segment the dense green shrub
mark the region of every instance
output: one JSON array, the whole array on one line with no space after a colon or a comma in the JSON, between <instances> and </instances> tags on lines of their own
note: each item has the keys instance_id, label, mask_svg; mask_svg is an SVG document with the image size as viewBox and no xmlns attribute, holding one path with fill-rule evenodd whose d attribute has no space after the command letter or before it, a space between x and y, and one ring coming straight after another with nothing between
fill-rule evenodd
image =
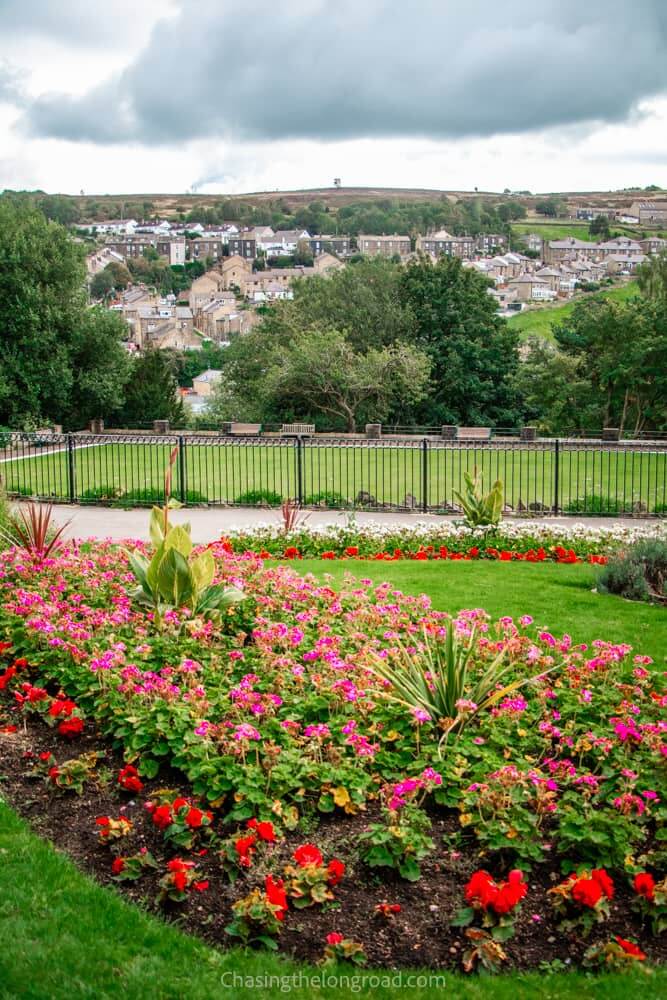
<instances>
[{"instance_id":1,"label":"dense green shrub","mask_svg":"<svg viewBox=\"0 0 667 1000\"><path fill-rule=\"evenodd\" d=\"M349 501L338 492L334 491L321 491L306 496L304 503L305 506L318 506L320 505L331 508L339 508L349 505Z\"/></svg>"},{"instance_id":2,"label":"dense green shrub","mask_svg":"<svg viewBox=\"0 0 667 1000\"><path fill-rule=\"evenodd\" d=\"M598 577L598 590L606 593L617 594L631 600L647 601L667 599L667 542L650 539L642 539L609 561L601 570Z\"/></svg>"},{"instance_id":3,"label":"dense green shrub","mask_svg":"<svg viewBox=\"0 0 667 1000\"><path fill-rule=\"evenodd\" d=\"M240 495L235 499L234 503L241 505L248 506L258 505L265 506L280 506L283 499L281 495L274 491L268 490L250 490Z\"/></svg>"},{"instance_id":4,"label":"dense green shrub","mask_svg":"<svg viewBox=\"0 0 667 1000\"><path fill-rule=\"evenodd\" d=\"M611 514L631 513L633 509L632 502L625 502L617 498L600 494L590 494L585 496L570 500L563 508L566 513Z\"/></svg>"}]
</instances>

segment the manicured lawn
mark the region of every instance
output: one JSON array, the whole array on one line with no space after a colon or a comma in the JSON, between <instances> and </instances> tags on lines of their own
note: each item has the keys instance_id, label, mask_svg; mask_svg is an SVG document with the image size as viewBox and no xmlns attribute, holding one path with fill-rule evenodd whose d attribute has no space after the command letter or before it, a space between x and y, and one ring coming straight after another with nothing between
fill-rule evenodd
<instances>
[{"instance_id":1,"label":"manicured lawn","mask_svg":"<svg viewBox=\"0 0 667 1000\"><path fill-rule=\"evenodd\" d=\"M519 333L522 340L531 336L538 336L544 339L553 340L553 326L560 324L573 312L575 301L571 301L563 305L548 305L530 309L511 317L508 321L509 325ZM618 302L623 302L635 296L638 291L636 282L632 281L624 285L612 288L596 293L594 297L601 297ZM581 295L576 301L582 301Z\"/></svg>"},{"instance_id":2,"label":"manicured lawn","mask_svg":"<svg viewBox=\"0 0 667 1000\"><path fill-rule=\"evenodd\" d=\"M320 579L329 573L337 585L347 573L379 583L388 579L405 593L414 594L425 592L431 596L435 609L455 612L464 608L485 608L494 618L507 614L517 617L523 614L532 614L536 623L557 634L569 633L576 642L590 642L596 638L632 644L636 652L652 656L658 665L667 660L667 611L662 607L627 601L614 596L594 594L595 569L588 565L567 565L453 561L419 562L413 561L377 562L302 560L296 565L299 573L313 572Z\"/></svg>"},{"instance_id":3,"label":"manicured lawn","mask_svg":"<svg viewBox=\"0 0 667 1000\"><path fill-rule=\"evenodd\" d=\"M403 446L341 446L311 442L302 451L302 496L306 503L316 503L335 494L346 507L354 503L360 492L368 493L378 505L422 506L425 481L428 508L437 510L455 501L454 490L462 490L462 472L479 468L489 482L498 477L503 481L507 501L515 507L537 503L551 508L554 502L555 462L553 445L534 449L502 447L453 447L431 442L425 459L421 441ZM258 444L185 444L183 455L186 499L216 502L255 502L256 498L243 498L248 491L269 491L279 497L297 496L297 452L293 443L281 441ZM667 453L560 446L558 501L564 511L576 500L596 495L611 499L598 513L629 511L639 499L650 509L667 503ZM149 502L160 497L171 444L112 443L75 449L75 495L82 499L101 499L131 491L134 500ZM8 491L61 499L69 499L68 453L64 450L0 463L0 474ZM177 466L173 494L180 496L181 481Z\"/></svg>"}]
</instances>

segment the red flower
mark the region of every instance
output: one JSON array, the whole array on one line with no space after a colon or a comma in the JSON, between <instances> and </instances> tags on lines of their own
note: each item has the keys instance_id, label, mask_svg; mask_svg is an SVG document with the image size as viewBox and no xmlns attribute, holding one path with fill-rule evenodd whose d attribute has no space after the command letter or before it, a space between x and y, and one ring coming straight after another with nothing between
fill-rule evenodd
<instances>
[{"instance_id":1,"label":"red flower","mask_svg":"<svg viewBox=\"0 0 667 1000\"><path fill-rule=\"evenodd\" d=\"M71 716L77 706L75 702L69 699L65 699L55 698L49 708L48 714L53 717L63 715L67 717Z\"/></svg>"},{"instance_id":2,"label":"red flower","mask_svg":"<svg viewBox=\"0 0 667 1000\"><path fill-rule=\"evenodd\" d=\"M0 654L12 648L12 642L8 641L2 641L0 644Z\"/></svg>"},{"instance_id":3,"label":"red flower","mask_svg":"<svg viewBox=\"0 0 667 1000\"><path fill-rule=\"evenodd\" d=\"M28 666L28 660L25 658L18 658L13 661L13 666L19 669L24 668Z\"/></svg>"},{"instance_id":4,"label":"red flower","mask_svg":"<svg viewBox=\"0 0 667 1000\"><path fill-rule=\"evenodd\" d=\"M338 884L341 880L345 871L345 864L338 859L332 859L327 867L328 879L328 884L332 887Z\"/></svg>"},{"instance_id":5,"label":"red flower","mask_svg":"<svg viewBox=\"0 0 667 1000\"><path fill-rule=\"evenodd\" d=\"M0 675L0 690L4 690L7 686L10 680L15 676L17 672L16 668L12 666L6 669L3 674Z\"/></svg>"},{"instance_id":6,"label":"red flower","mask_svg":"<svg viewBox=\"0 0 667 1000\"><path fill-rule=\"evenodd\" d=\"M7 734L14 733L18 732L18 727L14 724L4 725L0 730L0 732L7 733Z\"/></svg>"},{"instance_id":7,"label":"red flower","mask_svg":"<svg viewBox=\"0 0 667 1000\"><path fill-rule=\"evenodd\" d=\"M603 893L602 889L598 881L592 878L590 879L581 878L576 880L572 888L572 898L582 906L594 908L602 897Z\"/></svg>"},{"instance_id":8,"label":"red flower","mask_svg":"<svg viewBox=\"0 0 667 1000\"><path fill-rule=\"evenodd\" d=\"M69 738L79 734L83 731L84 723L82 719L78 717L63 720L58 727L58 731L61 735Z\"/></svg>"},{"instance_id":9,"label":"red flower","mask_svg":"<svg viewBox=\"0 0 667 1000\"><path fill-rule=\"evenodd\" d=\"M330 560L335 560L336 558L335 552L331 551L326 551L321 554L321 558L323 559Z\"/></svg>"},{"instance_id":10,"label":"red flower","mask_svg":"<svg viewBox=\"0 0 667 1000\"><path fill-rule=\"evenodd\" d=\"M184 872L195 867L194 862L186 861L178 857L169 861L167 865L168 871L175 872Z\"/></svg>"},{"instance_id":11,"label":"red flower","mask_svg":"<svg viewBox=\"0 0 667 1000\"><path fill-rule=\"evenodd\" d=\"M654 897L655 881L653 877L650 873L645 872L636 874L633 882L633 886L637 894L645 898L649 901L653 901Z\"/></svg>"},{"instance_id":12,"label":"red flower","mask_svg":"<svg viewBox=\"0 0 667 1000\"><path fill-rule=\"evenodd\" d=\"M112 867L112 874L116 875L120 874L124 869L125 865L125 860L123 857L119 857L113 860Z\"/></svg>"},{"instance_id":13,"label":"red flower","mask_svg":"<svg viewBox=\"0 0 667 1000\"><path fill-rule=\"evenodd\" d=\"M479 870L473 874L465 888L465 900L469 903L477 903L486 910L498 893L498 887L487 871Z\"/></svg>"},{"instance_id":14,"label":"red flower","mask_svg":"<svg viewBox=\"0 0 667 1000\"><path fill-rule=\"evenodd\" d=\"M239 857L239 863L245 867L249 867L251 864L252 853L255 847L256 841L256 835L252 834L246 837L238 838L235 842L235 848Z\"/></svg>"},{"instance_id":15,"label":"red flower","mask_svg":"<svg viewBox=\"0 0 667 1000\"><path fill-rule=\"evenodd\" d=\"M401 912L401 908L400 904L391 904L385 901L381 903L377 904L375 908L376 912L388 918Z\"/></svg>"},{"instance_id":16,"label":"red flower","mask_svg":"<svg viewBox=\"0 0 667 1000\"><path fill-rule=\"evenodd\" d=\"M353 557L358 556L359 550L357 546L348 546L345 550L345 555L349 557Z\"/></svg>"},{"instance_id":17,"label":"red flower","mask_svg":"<svg viewBox=\"0 0 667 1000\"><path fill-rule=\"evenodd\" d=\"M119 785L124 789L131 792L140 792L144 786L139 777L137 769L131 765L127 765L119 771L118 781Z\"/></svg>"},{"instance_id":18,"label":"red flower","mask_svg":"<svg viewBox=\"0 0 667 1000\"><path fill-rule=\"evenodd\" d=\"M55 782L59 775L59 770L57 766L53 766L48 770L48 775L52 782Z\"/></svg>"},{"instance_id":19,"label":"red flower","mask_svg":"<svg viewBox=\"0 0 667 1000\"><path fill-rule=\"evenodd\" d=\"M210 886L209 880L201 880L193 883L193 887L196 891L201 892L206 891Z\"/></svg>"},{"instance_id":20,"label":"red flower","mask_svg":"<svg viewBox=\"0 0 667 1000\"><path fill-rule=\"evenodd\" d=\"M323 863L323 857L317 846L310 844L305 844L298 847L293 853L293 857L299 866L304 867L312 864L318 866Z\"/></svg>"},{"instance_id":21,"label":"red flower","mask_svg":"<svg viewBox=\"0 0 667 1000\"><path fill-rule=\"evenodd\" d=\"M612 881L605 869L596 869L591 872L591 878L598 883L602 891L607 897L608 899L612 899L614 895L614 886Z\"/></svg>"},{"instance_id":22,"label":"red flower","mask_svg":"<svg viewBox=\"0 0 667 1000\"><path fill-rule=\"evenodd\" d=\"M201 827L204 819L204 813L199 809L195 807L190 807L190 808L185 816L185 821L186 825L193 829L197 829Z\"/></svg>"},{"instance_id":23,"label":"red flower","mask_svg":"<svg viewBox=\"0 0 667 1000\"><path fill-rule=\"evenodd\" d=\"M646 954L642 952L640 948L634 943L617 936L615 938L617 943L625 953L641 961L646 959Z\"/></svg>"},{"instance_id":24,"label":"red flower","mask_svg":"<svg viewBox=\"0 0 667 1000\"><path fill-rule=\"evenodd\" d=\"M170 805L165 804L155 808L152 814L152 821L160 830L164 830L173 823L173 819Z\"/></svg>"},{"instance_id":25,"label":"red flower","mask_svg":"<svg viewBox=\"0 0 667 1000\"><path fill-rule=\"evenodd\" d=\"M185 891L187 884L187 875L185 871L181 870L176 870L173 875L173 884L176 890L180 892Z\"/></svg>"},{"instance_id":26,"label":"red flower","mask_svg":"<svg viewBox=\"0 0 667 1000\"><path fill-rule=\"evenodd\" d=\"M259 822L255 817L247 822L248 829L254 830L259 839L268 843L274 843L276 840L276 834L272 823L268 821Z\"/></svg>"},{"instance_id":27,"label":"red flower","mask_svg":"<svg viewBox=\"0 0 667 1000\"><path fill-rule=\"evenodd\" d=\"M189 805L187 798L179 797L174 800L172 804L175 814L184 807Z\"/></svg>"},{"instance_id":28,"label":"red flower","mask_svg":"<svg viewBox=\"0 0 667 1000\"><path fill-rule=\"evenodd\" d=\"M497 896L491 901L491 907L499 915L506 914L515 908L525 896L527 892L527 886L523 879L523 873L518 870L512 870L509 875L507 882L501 884L498 890Z\"/></svg>"},{"instance_id":29,"label":"red flower","mask_svg":"<svg viewBox=\"0 0 667 1000\"><path fill-rule=\"evenodd\" d=\"M344 941L344 935L338 932L332 932L327 935L326 940L327 944L331 946L337 945Z\"/></svg>"},{"instance_id":30,"label":"red flower","mask_svg":"<svg viewBox=\"0 0 667 1000\"><path fill-rule=\"evenodd\" d=\"M285 559L300 559L301 557L298 549L294 547L287 547L283 554Z\"/></svg>"},{"instance_id":31,"label":"red flower","mask_svg":"<svg viewBox=\"0 0 667 1000\"><path fill-rule=\"evenodd\" d=\"M288 909L288 903L283 881L279 879L275 881L272 875L267 875L265 881L265 890L268 901L272 904L281 908L275 914L276 918L282 921Z\"/></svg>"}]
</instances>

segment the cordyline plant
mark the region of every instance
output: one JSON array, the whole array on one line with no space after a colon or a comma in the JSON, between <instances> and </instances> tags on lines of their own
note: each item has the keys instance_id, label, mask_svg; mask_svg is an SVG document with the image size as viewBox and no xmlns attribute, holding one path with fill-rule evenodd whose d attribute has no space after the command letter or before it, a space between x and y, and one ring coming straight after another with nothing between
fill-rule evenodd
<instances>
[{"instance_id":1,"label":"cordyline plant","mask_svg":"<svg viewBox=\"0 0 667 1000\"><path fill-rule=\"evenodd\" d=\"M410 652L398 641L398 654L392 659L377 658L372 672L392 686L381 693L383 697L408 707L419 721L436 723L445 731L441 743L454 731L461 731L470 720L511 693L554 670L555 666L504 684L500 681L515 666L507 661L506 650L501 650L488 665L481 666L474 657L478 632L476 626L467 638L459 637L451 621L443 638L430 635L424 629L422 646L417 653Z\"/></svg>"},{"instance_id":2,"label":"cordyline plant","mask_svg":"<svg viewBox=\"0 0 667 1000\"><path fill-rule=\"evenodd\" d=\"M472 477L467 471L463 474L466 487L464 494L454 490L454 496L462 507L466 525L471 528L490 526L497 526L501 520L503 503L503 486L501 480L496 480L490 492L485 495L482 491L483 476L475 468Z\"/></svg>"},{"instance_id":3,"label":"cordyline plant","mask_svg":"<svg viewBox=\"0 0 667 1000\"><path fill-rule=\"evenodd\" d=\"M165 478L165 504L163 508L152 507L149 529L154 552L150 560L137 552L127 552L131 568L139 584L134 593L135 600L152 608L158 623L166 611L188 606L194 616L214 617L244 600L246 596L236 588L213 584L215 573L215 561L208 548L192 559L193 544L190 534L190 524L171 526L169 520L169 510L181 506L170 497L173 467L179 448L173 448Z\"/></svg>"},{"instance_id":4,"label":"cordyline plant","mask_svg":"<svg viewBox=\"0 0 667 1000\"><path fill-rule=\"evenodd\" d=\"M309 514L304 514L301 508L300 502L296 499L288 499L282 501L281 508L282 522L282 529L285 534L293 531L308 519Z\"/></svg>"},{"instance_id":5,"label":"cordyline plant","mask_svg":"<svg viewBox=\"0 0 667 1000\"><path fill-rule=\"evenodd\" d=\"M0 527L0 538L8 544L21 548L33 558L39 560L46 559L61 547L61 536L71 521L58 526L52 523L53 504L44 505L28 500L25 508L20 508L11 514L9 527Z\"/></svg>"}]
</instances>

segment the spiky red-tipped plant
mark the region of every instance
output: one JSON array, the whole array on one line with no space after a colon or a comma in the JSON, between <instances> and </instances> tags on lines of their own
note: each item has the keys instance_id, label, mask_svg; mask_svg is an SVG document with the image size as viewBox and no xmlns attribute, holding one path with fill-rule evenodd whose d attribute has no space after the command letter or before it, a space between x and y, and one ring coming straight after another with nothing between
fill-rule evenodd
<instances>
[{"instance_id":1,"label":"spiky red-tipped plant","mask_svg":"<svg viewBox=\"0 0 667 1000\"><path fill-rule=\"evenodd\" d=\"M300 502L296 499L288 499L282 501L281 509L283 524L283 532L287 534L293 530L308 519L309 514L304 514L301 508Z\"/></svg>"},{"instance_id":2,"label":"spiky red-tipped plant","mask_svg":"<svg viewBox=\"0 0 667 1000\"><path fill-rule=\"evenodd\" d=\"M71 519L60 525L53 523L53 505L37 503L29 499L25 505L12 514L10 528L1 532L3 538L10 544L23 549L35 559L44 560L62 546L61 536L69 524Z\"/></svg>"}]
</instances>

